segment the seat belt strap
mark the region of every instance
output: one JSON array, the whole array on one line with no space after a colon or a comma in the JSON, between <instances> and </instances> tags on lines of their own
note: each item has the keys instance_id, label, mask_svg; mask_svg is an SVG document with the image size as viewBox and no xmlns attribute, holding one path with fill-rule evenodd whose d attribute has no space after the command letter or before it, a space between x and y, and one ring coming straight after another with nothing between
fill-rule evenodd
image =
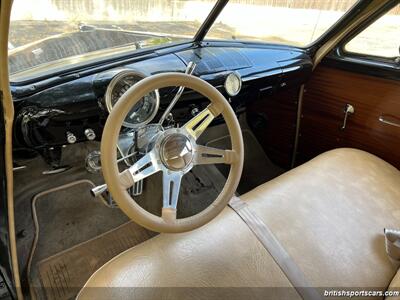
<instances>
[{"instance_id":1,"label":"seat belt strap","mask_svg":"<svg viewBox=\"0 0 400 300\"><path fill-rule=\"evenodd\" d=\"M264 247L270 254L301 297L305 300L319 300L323 299L316 289L309 284L303 273L279 242L267 226L249 207L246 202L235 196L230 200L229 205L240 217L247 225Z\"/></svg>"}]
</instances>

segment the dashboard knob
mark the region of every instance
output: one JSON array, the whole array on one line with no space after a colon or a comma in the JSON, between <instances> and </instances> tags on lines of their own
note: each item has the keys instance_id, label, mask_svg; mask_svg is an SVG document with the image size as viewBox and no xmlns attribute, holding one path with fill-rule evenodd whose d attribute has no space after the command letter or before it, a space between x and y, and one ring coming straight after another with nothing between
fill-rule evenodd
<instances>
[{"instance_id":1,"label":"dashboard knob","mask_svg":"<svg viewBox=\"0 0 400 300\"><path fill-rule=\"evenodd\" d=\"M93 129L89 128L88 128L84 131L85 137L86 135L87 140L92 141L96 138L96 135Z\"/></svg>"},{"instance_id":2,"label":"dashboard knob","mask_svg":"<svg viewBox=\"0 0 400 300\"><path fill-rule=\"evenodd\" d=\"M194 107L191 111L191 114L193 117L197 115L199 112L200 111L198 107Z\"/></svg>"},{"instance_id":3,"label":"dashboard knob","mask_svg":"<svg viewBox=\"0 0 400 300\"><path fill-rule=\"evenodd\" d=\"M77 140L76 136L73 133L68 131L66 134L66 138L68 143L70 144L74 144Z\"/></svg>"}]
</instances>

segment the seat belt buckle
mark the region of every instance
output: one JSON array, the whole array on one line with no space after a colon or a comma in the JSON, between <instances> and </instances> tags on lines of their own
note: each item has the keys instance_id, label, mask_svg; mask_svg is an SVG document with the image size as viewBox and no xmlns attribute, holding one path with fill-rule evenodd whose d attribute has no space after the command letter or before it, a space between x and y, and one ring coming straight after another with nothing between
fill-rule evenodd
<instances>
[{"instance_id":1,"label":"seat belt buckle","mask_svg":"<svg viewBox=\"0 0 400 300\"><path fill-rule=\"evenodd\" d=\"M400 263L400 230L384 228L385 242L386 252L390 258L396 262Z\"/></svg>"}]
</instances>

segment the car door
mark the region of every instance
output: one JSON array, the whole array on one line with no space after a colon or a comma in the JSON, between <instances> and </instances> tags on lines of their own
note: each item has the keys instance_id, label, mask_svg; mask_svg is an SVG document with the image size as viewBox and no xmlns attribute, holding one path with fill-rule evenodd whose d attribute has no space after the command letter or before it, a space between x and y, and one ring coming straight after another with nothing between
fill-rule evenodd
<instances>
[{"instance_id":1,"label":"car door","mask_svg":"<svg viewBox=\"0 0 400 300\"><path fill-rule=\"evenodd\" d=\"M400 169L400 56L399 52L400 40L400 5L398 4L383 16L366 28L359 29L346 38L335 50L330 53L315 70L309 82L305 85L301 118L297 164L304 162L325 151L340 147L350 147L364 150L378 156Z\"/></svg>"},{"instance_id":2,"label":"car door","mask_svg":"<svg viewBox=\"0 0 400 300\"><path fill-rule=\"evenodd\" d=\"M0 106L0 296L1 300L3 297L10 296L10 294L12 283L11 255L9 249L8 223L7 204L7 193L6 188L7 182L5 168L5 132L4 119L3 108L4 107ZM0 90L0 101L3 102L3 94Z\"/></svg>"}]
</instances>

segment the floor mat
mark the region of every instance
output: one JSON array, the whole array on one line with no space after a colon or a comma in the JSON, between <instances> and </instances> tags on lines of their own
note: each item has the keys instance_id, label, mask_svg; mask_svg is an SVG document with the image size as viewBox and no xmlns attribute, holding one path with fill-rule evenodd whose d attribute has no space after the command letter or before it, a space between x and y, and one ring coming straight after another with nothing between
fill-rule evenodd
<instances>
[{"instance_id":1,"label":"floor mat","mask_svg":"<svg viewBox=\"0 0 400 300\"><path fill-rule=\"evenodd\" d=\"M36 292L37 298L44 298L45 290L40 289L41 284L38 268L38 262L43 260L77 245L99 236L129 221L128 217L116 208L112 209L105 206L100 199L94 198L90 195L90 189L95 185L87 180L81 180L42 192L33 198L32 207L36 232L28 265L28 274L31 292ZM149 232L136 224L137 233L132 236L148 237ZM101 253L101 249L93 254Z\"/></svg>"},{"instance_id":2,"label":"floor mat","mask_svg":"<svg viewBox=\"0 0 400 300\"><path fill-rule=\"evenodd\" d=\"M105 263L120 253L152 237L156 233L149 232L133 222L129 222L100 236L76 246L39 262L38 266L40 277L47 299L73 299L84 284L95 271Z\"/></svg>"},{"instance_id":3,"label":"floor mat","mask_svg":"<svg viewBox=\"0 0 400 300\"><path fill-rule=\"evenodd\" d=\"M243 194L268 181L282 174L285 171L271 162L250 130L245 129L241 132L243 133L244 149L244 164L241 179L237 191L239 194ZM223 149L231 149L230 136L223 136L210 141L205 145L212 147ZM227 178L230 166L224 165L216 165L223 175Z\"/></svg>"},{"instance_id":4,"label":"floor mat","mask_svg":"<svg viewBox=\"0 0 400 300\"><path fill-rule=\"evenodd\" d=\"M103 184L104 180L101 172L94 174L88 172L85 167L85 160L87 155L94 150L98 150L100 146L99 142L87 142L73 144L63 149L62 161L61 164L72 167L66 171L50 175L43 175L43 171L48 171L49 167L40 156L31 159L17 160L18 164L27 168L14 171L14 190L15 212L15 224L17 236L17 243L18 257L21 275L21 283L23 287L28 287L27 274L27 270L28 260L31 248L35 235L35 228L32 216L32 199L41 192L48 190L73 182L84 179L89 180L97 185Z\"/></svg>"}]
</instances>

